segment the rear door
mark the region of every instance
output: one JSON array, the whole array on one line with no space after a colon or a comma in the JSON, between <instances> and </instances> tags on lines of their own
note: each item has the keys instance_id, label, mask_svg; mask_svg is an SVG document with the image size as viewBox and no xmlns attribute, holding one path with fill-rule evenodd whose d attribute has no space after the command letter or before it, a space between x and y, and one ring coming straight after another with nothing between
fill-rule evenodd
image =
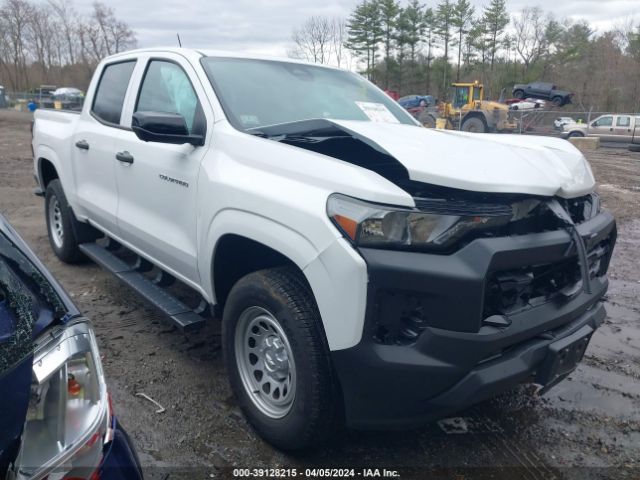
<instances>
[{"instance_id":1,"label":"rear door","mask_svg":"<svg viewBox=\"0 0 640 480\"><path fill-rule=\"evenodd\" d=\"M629 115L617 115L615 119L614 134L613 138L615 141L628 143L631 142L633 135L633 117Z\"/></svg>"},{"instance_id":2,"label":"rear door","mask_svg":"<svg viewBox=\"0 0 640 480\"><path fill-rule=\"evenodd\" d=\"M118 224L121 238L131 246L171 273L188 281L199 283L197 264L197 182L201 162L207 147L195 147L189 144L177 145L141 141L131 129L120 131L116 143L116 152L129 154L133 163L116 162L116 175L119 193ZM183 114L190 132L204 134L213 124L213 113L208 105L204 91L190 63L180 55L167 53L160 56L148 56L140 66L140 78L134 91L127 102L127 124L131 125L131 117L134 112L145 111Z\"/></svg>"},{"instance_id":3,"label":"rear door","mask_svg":"<svg viewBox=\"0 0 640 480\"><path fill-rule=\"evenodd\" d=\"M115 174L114 142L116 137L121 131L121 115L126 94L136 62L136 59L106 64L102 70L97 86L91 99L87 99L91 104L83 111L72 139L72 152L79 210L79 214L88 216L92 222L109 232L117 234L116 218L118 199Z\"/></svg>"}]
</instances>

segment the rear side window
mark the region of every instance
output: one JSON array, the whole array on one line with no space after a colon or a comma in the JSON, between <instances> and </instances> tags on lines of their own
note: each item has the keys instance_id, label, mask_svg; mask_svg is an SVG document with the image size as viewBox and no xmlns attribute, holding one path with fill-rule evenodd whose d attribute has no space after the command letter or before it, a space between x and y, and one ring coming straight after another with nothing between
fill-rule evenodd
<instances>
[{"instance_id":1,"label":"rear side window","mask_svg":"<svg viewBox=\"0 0 640 480\"><path fill-rule=\"evenodd\" d=\"M131 75L135 66L135 60L123 62L107 65L104 70L100 79L94 99L92 111L97 118L108 123L118 125L120 121L124 100Z\"/></svg>"},{"instance_id":2,"label":"rear side window","mask_svg":"<svg viewBox=\"0 0 640 480\"><path fill-rule=\"evenodd\" d=\"M619 116L618 118L617 116L616 126L621 127L629 127L631 123L631 118L628 116Z\"/></svg>"}]
</instances>

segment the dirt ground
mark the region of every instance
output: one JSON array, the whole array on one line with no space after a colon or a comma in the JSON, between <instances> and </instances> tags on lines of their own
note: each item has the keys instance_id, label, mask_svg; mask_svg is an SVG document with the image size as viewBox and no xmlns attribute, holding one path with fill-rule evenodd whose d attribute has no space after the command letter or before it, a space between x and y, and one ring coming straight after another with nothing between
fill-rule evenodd
<instances>
[{"instance_id":1,"label":"dirt ground","mask_svg":"<svg viewBox=\"0 0 640 480\"><path fill-rule=\"evenodd\" d=\"M278 452L257 437L237 410L227 382L219 342L219 322L213 319L201 334L186 336L169 326L159 314L107 273L90 263L72 267L61 263L52 252L47 240L42 200L31 193L34 185L30 147L29 115L0 110L0 211L10 220L95 325L116 413L136 444L147 478L206 478L233 475L229 467L356 467L401 469L401 478L456 478L546 479L551 478L640 478L640 214L640 155L621 149L604 149L588 155L606 207L613 211L619 222L619 235L610 273L611 285L607 300L608 319L594 336L584 361L570 377L542 397L534 396L526 386L460 413L456 421L437 422L414 432L347 433L327 449L295 456ZM134 395L142 391L168 409L157 415L153 404Z\"/></svg>"}]
</instances>

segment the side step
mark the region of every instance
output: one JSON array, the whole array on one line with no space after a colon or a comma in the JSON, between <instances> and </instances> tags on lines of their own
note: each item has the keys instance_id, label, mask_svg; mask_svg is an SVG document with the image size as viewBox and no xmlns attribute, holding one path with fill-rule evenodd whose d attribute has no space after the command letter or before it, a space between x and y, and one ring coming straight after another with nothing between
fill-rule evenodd
<instances>
[{"instance_id":1,"label":"side step","mask_svg":"<svg viewBox=\"0 0 640 480\"><path fill-rule=\"evenodd\" d=\"M80 250L97 264L110 272L130 287L165 314L183 331L191 331L202 327L206 321L204 317L195 312L187 306L136 270L136 265L130 265L119 258L105 248L95 243L84 243L79 245Z\"/></svg>"}]
</instances>

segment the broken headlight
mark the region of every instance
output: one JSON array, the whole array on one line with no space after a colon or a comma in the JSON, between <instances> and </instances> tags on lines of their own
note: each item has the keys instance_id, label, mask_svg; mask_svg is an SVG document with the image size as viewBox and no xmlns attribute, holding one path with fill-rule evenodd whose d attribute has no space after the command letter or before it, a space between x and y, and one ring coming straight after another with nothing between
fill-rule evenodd
<instances>
[{"instance_id":1,"label":"broken headlight","mask_svg":"<svg viewBox=\"0 0 640 480\"><path fill-rule=\"evenodd\" d=\"M340 194L333 194L328 198L327 209L328 215L335 225L355 244L362 247L381 248L404 248L420 250L445 251L452 249L459 241L471 233L506 225L513 218L510 211L499 214L472 214L446 211L446 206L437 208L437 213L427 211L423 208L418 209L384 206L362 201Z\"/></svg>"},{"instance_id":2,"label":"broken headlight","mask_svg":"<svg viewBox=\"0 0 640 480\"><path fill-rule=\"evenodd\" d=\"M15 477L19 479L64 478L92 479L102 459L103 446L112 434L110 427L111 419L106 387L93 330L88 322L81 321L58 328L38 339L33 362L31 396L20 454L16 462L17 470Z\"/></svg>"}]
</instances>

